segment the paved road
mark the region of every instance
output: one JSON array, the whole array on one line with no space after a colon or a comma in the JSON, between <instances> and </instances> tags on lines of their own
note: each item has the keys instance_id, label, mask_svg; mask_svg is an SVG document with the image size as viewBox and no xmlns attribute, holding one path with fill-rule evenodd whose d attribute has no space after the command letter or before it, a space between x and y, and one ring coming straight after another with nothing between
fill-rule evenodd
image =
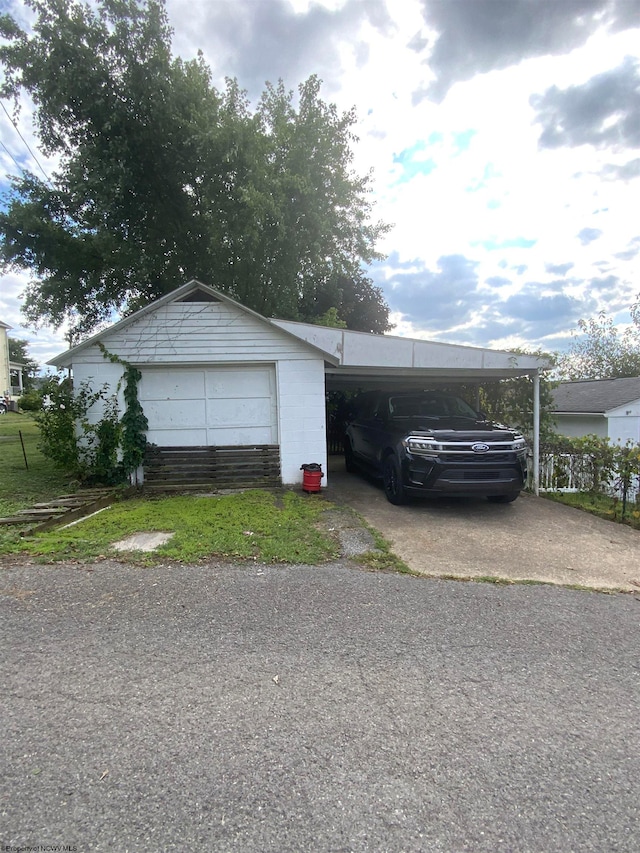
<instances>
[{"instance_id":1,"label":"paved road","mask_svg":"<svg viewBox=\"0 0 640 853\"><path fill-rule=\"evenodd\" d=\"M0 845L75 845L78 851L403 851L599 851L637 851L640 847L638 717L640 702L640 597L583 592L540 586L502 587L366 572L344 561L321 567L244 565L163 566L145 570L107 561L96 564L40 567L28 564L0 567L0 634L2 641Z\"/></svg>"},{"instance_id":2,"label":"paved road","mask_svg":"<svg viewBox=\"0 0 640 853\"><path fill-rule=\"evenodd\" d=\"M392 543L394 552L414 570L427 575L469 577L490 576L518 580L528 579L567 585L580 585L592 588L640 590L640 531L525 493L514 504L498 505L481 500L458 499L417 501L407 506L395 507L387 501L380 485L364 476L346 474L341 457L332 457L326 495L334 501L354 508Z\"/></svg>"}]
</instances>

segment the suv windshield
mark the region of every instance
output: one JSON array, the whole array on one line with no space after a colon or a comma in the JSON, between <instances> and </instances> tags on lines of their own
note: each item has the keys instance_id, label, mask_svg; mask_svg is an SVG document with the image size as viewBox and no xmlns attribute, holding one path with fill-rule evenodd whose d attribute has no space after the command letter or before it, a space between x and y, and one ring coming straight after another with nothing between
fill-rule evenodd
<instances>
[{"instance_id":1,"label":"suv windshield","mask_svg":"<svg viewBox=\"0 0 640 853\"><path fill-rule=\"evenodd\" d=\"M468 404L458 397L450 395L432 395L422 394L392 397L389 400L389 412L392 417L413 417L418 416L438 418L443 417L462 417L477 420L477 414Z\"/></svg>"}]
</instances>

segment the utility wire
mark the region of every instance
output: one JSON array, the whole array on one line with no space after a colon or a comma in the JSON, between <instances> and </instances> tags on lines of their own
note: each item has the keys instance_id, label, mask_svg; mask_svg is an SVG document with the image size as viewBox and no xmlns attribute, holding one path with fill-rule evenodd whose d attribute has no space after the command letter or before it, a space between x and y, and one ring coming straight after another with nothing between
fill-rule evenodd
<instances>
[{"instance_id":1,"label":"utility wire","mask_svg":"<svg viewBox=\"0 0 640 853\"><path fill-rule=\"evenodd\" d=\"M16 123L7 110L3 101L0 100L0 104L4 112L32 157L40 169L45 178L46 182L51 186L51 182L49 177L44 170L37 157L20 131ZM24 167L20 166L12 155L10 154L13 160L19 167L24 172ZM2 143L5 150L9 153L4 143Z\"/></svg>"},{"instance_id":2,"label":"utility wire","mask_svg":"<svg viewBox=\"0 0 640 853\"><path fill-rule=\"evenodd\" d=\"M0 144L4 149L8 155L13 161L15 163L19 170L23 171L24 170L22 165L20 164L9 150L5 144L2 140L0 140Z\"/></svg>"}]
</instances>

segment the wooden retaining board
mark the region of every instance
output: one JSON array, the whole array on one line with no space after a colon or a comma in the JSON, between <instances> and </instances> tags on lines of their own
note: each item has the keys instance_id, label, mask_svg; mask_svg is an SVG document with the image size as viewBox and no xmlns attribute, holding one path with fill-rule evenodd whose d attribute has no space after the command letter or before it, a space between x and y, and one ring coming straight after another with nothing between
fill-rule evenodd
<instances>
[{"instance_id":1,"label":"wooden retaining board","mask_svg":"<svg viewBox=\"0 0 640 853\"><path fill-rule=\"evenodd\" d=\"M257 445L253 446L169 447L147 447L144 466L144 484L152 487L160 485L177 486L203 485L228 488L254 486L276 486L281 485L279 445Z\"/></svg>"}]
</instances>

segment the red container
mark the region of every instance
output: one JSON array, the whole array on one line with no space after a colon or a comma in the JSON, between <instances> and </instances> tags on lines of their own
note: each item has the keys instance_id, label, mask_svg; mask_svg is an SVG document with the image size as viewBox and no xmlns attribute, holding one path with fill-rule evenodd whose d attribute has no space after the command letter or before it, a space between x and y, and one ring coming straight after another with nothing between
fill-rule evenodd
<instances>
[{"instance_id":1,"label":"red container","mask_svg":"<svg viewBox=\"0 0 640 853\"><path fill-rule=\"evenodd\" d=\"M303 482L302 487L305 492L309 493L321 491L321 480L324 475L319 464L317 463L310 463L301 465L301 469L303 472Z\"/></svg>"}]
</instances>

